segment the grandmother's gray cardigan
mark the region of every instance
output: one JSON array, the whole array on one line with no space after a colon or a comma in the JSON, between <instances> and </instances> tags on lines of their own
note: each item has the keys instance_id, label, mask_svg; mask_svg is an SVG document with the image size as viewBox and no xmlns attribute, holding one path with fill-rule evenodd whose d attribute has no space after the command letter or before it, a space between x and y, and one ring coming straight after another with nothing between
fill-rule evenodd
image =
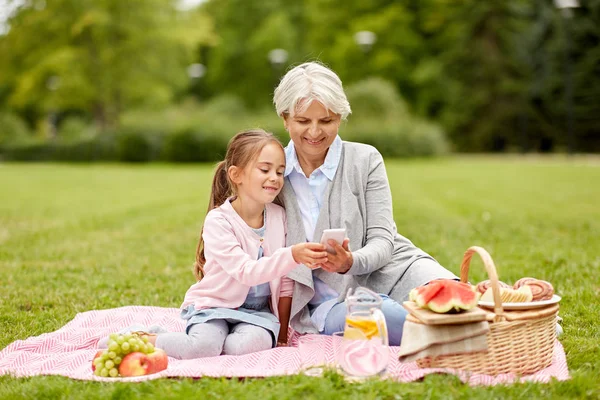
<instances>
[{"instance_id":1,"label":"grandmother's gray cardigan","mask_svg":"<svg viewBox=\"0 0 600 400\"><path fill-rule=\"evenodd\" d=\"M400 302L406 299L410 290L435 278L456 278L454 274L444 268L431 257L398 233L393 217L391 192L382 156L374 147L364 144L343 141L341 159L333 181L329 183L325 193L313 237L318 241L324 229L335 228L346 228L354 261L351 269L345 274L329 273L320 269L314 272L317 276L340 294L339 301L343 301L348 289L360 286L368 287L378 293L386 294ZM300 265L287 275L295 281L290 322L292 328L300 333L318 333L311 321L307 305L314 294L312 271L304 265ZM304 226L293 188L287 178L279 199L285 206L287 218L287 246L307 241Z\"/></svg>"}]
</instances>

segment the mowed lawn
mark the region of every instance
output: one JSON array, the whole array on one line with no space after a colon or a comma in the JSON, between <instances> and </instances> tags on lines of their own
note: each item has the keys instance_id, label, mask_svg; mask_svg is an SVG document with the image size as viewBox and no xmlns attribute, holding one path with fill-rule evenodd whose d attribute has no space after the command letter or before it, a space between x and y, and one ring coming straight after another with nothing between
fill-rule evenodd
<instances>
[{"instance_id":1,"label":"mowed lawn","mask_svg":"<svg viewBox=\"0 0 600 400\"><path fill-rule=\"evenodd\" d=\"M565 334L561 337L573 379L566 382L471 388L452 376L430 376L420 383L403 384L383 380L351 385L333 373L323 378L300 376L260 379L164 379L137 384L81 382L59 377L40 377L22 379L0 376L0 398L206 398L321 399L347 397L359 399L432 398L600 398L600 214L600 158L509 157L456 157L434 160L386 161L394 199L394 211L398 230L458 275L463 252L471 245L484 246L493 256L501 279L511 283L527 275L551 281L562 298L561 312ZM17 340L59 329L79 312L130 305L179 306L187 288L194 280L191 268L201 224L206 211L213 165L122 165L0 164L0 349ZM473 283L487 278L481 262L474 256L470 276Z\"/></svg>"}]
</instances>

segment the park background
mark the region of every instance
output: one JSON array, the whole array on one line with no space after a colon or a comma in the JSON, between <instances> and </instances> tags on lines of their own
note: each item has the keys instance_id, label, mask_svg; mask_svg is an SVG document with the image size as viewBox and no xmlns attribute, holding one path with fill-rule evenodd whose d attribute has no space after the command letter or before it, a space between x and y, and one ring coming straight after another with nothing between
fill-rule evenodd
<instances>
[{"instance_id":1,"label":"park background","mask_svg":"<svg viewBox=\"0 0 600 400\"><path fill-rule=\"evenodd\" d=\"M565 382L470 388L453 376L431 376L413 385L380 380L351 385L334 373L319 379L300 375L265 379L165 379L139 384L81 382L59 377L14 378L0 375L0 398L190 398L194 396L279 399L514 398L600 398L600 302L600 206L600 158L594 153L600 151L600 0L581 0L576 8L557 8L577 3L546 0L404 0L400 1L266 0L169 1L165 0L0 0L0 185L0 349L15 341L57 330L81 312L135 304L178 308L186 289L195 281L191 269L199 232L208 204L208 191L215 161L223 156L227 140L238 130L261 126L288 140L270 101L274 87L287 68L308 60L321 60L341 75L354 112L340 130L341 138L374 144L384 155L394 202L394 216L400 232L457 274L462 254L470 245L481 245L492 254L502 280L511 283L526 275L551 281L560 295L564 346L572 379ZM487 279L481 263L473 260L471 281Z\"/></svg>"},{"instance_id":2,"label":"park background","mask_svg":"<svg viewBox=\"0 0 600 400\"><path fill-rule=\"evenodd\" d=\"M128 1L106 0L4 0L0 44L0 154L6 160L212 161L221 157L228 139L238 130L259 126L286 138L271 104L273 90L282 74L291 66L310 60L319 60L334 69L344 82L354 112L340 131L345 139L375 144L385 156L425 156L455 152L600 152L600 0L545 0L467 1L437 0L373 0L369 1L285 0L134 0Z\"/></svg>"}]
</instances>

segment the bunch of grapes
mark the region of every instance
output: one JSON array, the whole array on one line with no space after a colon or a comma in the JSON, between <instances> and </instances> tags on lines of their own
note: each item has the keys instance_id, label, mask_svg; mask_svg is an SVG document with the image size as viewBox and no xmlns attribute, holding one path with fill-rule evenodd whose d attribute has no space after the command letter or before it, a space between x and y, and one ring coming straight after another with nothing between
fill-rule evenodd
<instances>
[{"instance_id":1,"label":"bunch of grapes","mask_svg":"<svg viewBox=\"0 0 600 400\"><path fill-rule=\"evenodd\" d=\"M137 333L133 333L120 334L114 333L109 336L108 348L96 357L93 361L94 375L104 377L115 377L119 376L119 366L123 358L128 354L134 352L141 352L145 354L149 354L153 352L154 348L153 344L149 342L146 335L141 336Z\"/></svg>"}]
</instances>

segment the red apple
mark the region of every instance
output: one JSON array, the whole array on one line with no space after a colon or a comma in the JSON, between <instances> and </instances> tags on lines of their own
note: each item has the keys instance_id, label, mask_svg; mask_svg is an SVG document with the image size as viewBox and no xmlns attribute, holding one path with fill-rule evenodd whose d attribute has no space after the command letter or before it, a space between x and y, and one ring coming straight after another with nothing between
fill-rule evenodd
<instances>
[{"instance_id":1,"label":"red apple","mask_svg":"<svg viewBox=\"0 0 600 400\"><path fill-rule=\"evenodd\" d=\"M156 373L167 369L168 365L168 357L165 351L159 348L155 348L152 353L147 354L149 360L150 366L148 370L148 374Z\"/></svg>"},{"instance_id":2,"label":"red apple","mask_svg":"<svg viewBox=\"0 0 600 400\"><path fill-rule=\"evenodd\" d=\"M95 359L101 356L104 351L105 350L98 350L96 354L94 356L92 360L92 371L95 371L96 369L96 365L95 367L94 361Z\"/></svg>"},{"instance_id":3,"label":"red apple","mask_svg":"<svg viewBox=\"0 0 600 400\"><path fill-rule=\"evenodd\" d=\"M149 373L148 371L151 365L149 357L145 354L141 352L133 352L126 355L122 360L119 366L118 370L120 375L124 377L128 377L145 375Z\"/></svg>"}]
</instances>

